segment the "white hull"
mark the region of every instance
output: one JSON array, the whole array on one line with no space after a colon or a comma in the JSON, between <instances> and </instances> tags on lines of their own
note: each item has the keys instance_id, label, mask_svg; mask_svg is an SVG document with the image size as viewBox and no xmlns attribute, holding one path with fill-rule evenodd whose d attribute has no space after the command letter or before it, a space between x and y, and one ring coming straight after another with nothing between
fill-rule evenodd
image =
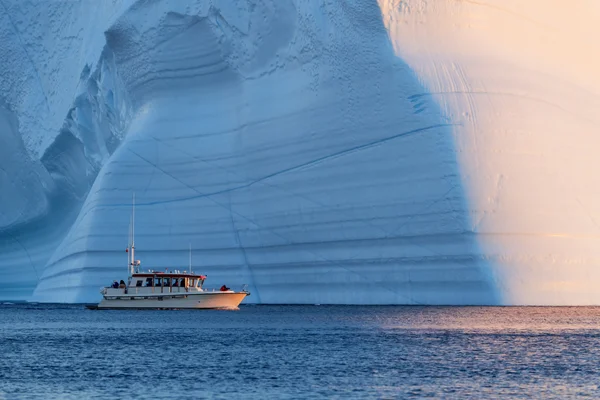
<instances>
[{"instance_id":1,"label":"white hull","mask_svg":"<svg viewBox=\"0 0 600 400\"><path fill-rule=\"evenodd\" d=\"M98 305L98 309L236 309L248 293L244 292L200 292L198 293L164 294L152 296L129 295L122 295L117 298L103 298Z\"/></svg>"}]
</instances>

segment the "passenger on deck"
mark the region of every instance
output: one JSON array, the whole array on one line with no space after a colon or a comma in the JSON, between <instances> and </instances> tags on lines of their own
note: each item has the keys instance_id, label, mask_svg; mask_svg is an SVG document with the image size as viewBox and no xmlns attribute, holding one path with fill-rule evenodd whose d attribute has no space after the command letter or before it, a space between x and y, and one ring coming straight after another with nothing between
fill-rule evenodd
<instances>
[{"instance_id":1,"label":"passenger on deck","mask_svg":"<svg viewBox=\"0 0 600 400\"><path fill-rule=\"evenodd\" d=\"M112 288L118 288L119 286L116 280L114 282L113 280Z\"/></svg>"},{"instance_id":2,"label":"passenger on deck","mask_svg":"<svg viewBox=\"0 0 600 400\"><path fill-rule=\"evenodd\" d=\"M119 287L120 288L124 289L125 287L126 289L126 285L124 281L122 280L120 280Z\"/></svg>"},{"instance_id":3,"label":"passenger on deck","mask_svg":"<svg viewBox=\"0 0 600 400\"><path fill-rule=\"evenodd\" d=\"M220 291L227 291L231 289L226 286L226 285L222 285L222 288L221 286Z\"/></svg>"}]
</instances>

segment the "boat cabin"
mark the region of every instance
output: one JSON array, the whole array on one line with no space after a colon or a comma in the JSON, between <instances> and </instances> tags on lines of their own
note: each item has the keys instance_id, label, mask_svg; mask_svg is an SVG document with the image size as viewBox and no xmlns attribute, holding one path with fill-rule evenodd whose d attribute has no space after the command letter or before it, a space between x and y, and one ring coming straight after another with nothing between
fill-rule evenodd
<instances>
[{"instance_id":1,"label":"boat cabin","mask_svg":"<svg viewBox=\"0 0 600 400\"><path fill-rule=\"evenodd\" d=\"M134 273L130 279L127 287L142 287L165 288L201 288L207 276L187 273L186 271L181 272L177 271L171 273L167 272L159 272L149 271L145 273Z\"/></svg>"},{"instance_id":2,"label":"boat cabin","mask_svg":"<svg viewBox=\"0 0 600 400\"><path fill-rule=\"evenodd\" d=\"M161 272L155 271L139 272L133 273L129 279L127 285L123 283L120 285L115 282L112 287L108 287L104 288L103 293L107 295L117 295L121 294L134 295L145 295L179 293L202 292L202 287L207 276L177 270L172 272Z\"/></svg>"}]
</instances>

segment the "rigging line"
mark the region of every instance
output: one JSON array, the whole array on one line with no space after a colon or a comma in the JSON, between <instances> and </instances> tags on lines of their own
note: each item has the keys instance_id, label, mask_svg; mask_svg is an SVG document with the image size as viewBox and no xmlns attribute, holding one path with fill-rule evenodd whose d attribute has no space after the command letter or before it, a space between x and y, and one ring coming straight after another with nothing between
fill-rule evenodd
<instances>
[{"instance_id":1,"label":"rigging line","mask_svg":"<svg viewBox=\"0 0 600 400\"><path fill-rule=\"evenodd\" d=\"M140 158L140 159L153 166L176 181L195 192L199 193L196 189L172 175L134 151L130 149L127 149L133 154ZM248 221L259 228L270 232L286 241L290 244L296 244L284 236L270 229L263 227L251 219L233 210L230 211ZM320 255L309 250L305 250L311 254L327 262L338 266L343 269L361 277L365 280L365 276L353 270L349 269L338 262L334 260L330 260ZM411 303L422 304L404 294L399 293L395 290L389 288L378 283L378 285L398 296L404 297L410 300ZM211 197L213 195L207 195L206 198L207 198L219 206L227 210L228 208Z\"/></svg>"}]
</instances>

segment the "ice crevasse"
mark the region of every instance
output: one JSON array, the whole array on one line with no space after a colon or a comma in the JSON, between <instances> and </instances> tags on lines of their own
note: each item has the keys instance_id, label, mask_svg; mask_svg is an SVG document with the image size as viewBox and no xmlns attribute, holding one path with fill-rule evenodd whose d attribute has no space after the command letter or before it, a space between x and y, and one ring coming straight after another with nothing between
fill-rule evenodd
<instances>
[{"instance_id":1,"label":"ice crevasse","mask_svg":"<svg viewBox=\"0 0 600 400\"><path fill-rule=\"evenodd\" d=\"M251 303L431 304L600 304L600 163L598 155L600 116L600 8L595 1L578 0L567 5L542 1L491 0L267 1L191 1L22 2L0 1L0 181L0 298L55 302L96 302L99 287L126 274L126 252L132 193L136 195L136 251L144 269L187 268L188 246L192 245L194 270L202 271L215 286L249 284Z\"/></svg>"}]
</instances>

